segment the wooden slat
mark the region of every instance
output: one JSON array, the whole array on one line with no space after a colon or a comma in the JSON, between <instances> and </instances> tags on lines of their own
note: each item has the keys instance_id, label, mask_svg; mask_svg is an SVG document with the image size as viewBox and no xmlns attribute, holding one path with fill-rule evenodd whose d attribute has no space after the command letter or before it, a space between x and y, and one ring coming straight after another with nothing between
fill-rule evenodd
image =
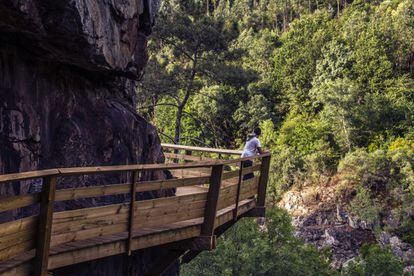
<instances>
[{"instance_id":1,"label":"wooden slat","mask_svg":"<svg viewBox=\"0 0 414 276\"><path fill-rule=\"evenodd\" d=\"M242 153L242 151L238 150L218 149L215 148L199 147L188 146L171 144L164 143L162 144L161 144L163 148L172 149L182 150L195 151L201 152L216 153L220 154L237 155L241 155Z\"/></svg>"},{"instance_id":2,"label":"wooden slat","mask_svg":"<svg viewBox=\"0 0 414 276\"><path fill-rule=\"evenodd\" d=\"M167 189L182 187L196 185L200 185L205 184L209 182L210 178L209 176L203 176L201 177L193 177L177 179L162 180L154 181L140 182L137 186L136 191L139 192L150 191L154 190Z\"/></svg>"},{"instance_id":3,"label":"wooden slat","mask_svg":"<svg viewBox=\"0 0 414 276\"><path fill-rule=\"evenodd\" d=\"M70 232L75 232L104 226L108 226L127 222L129 214L127 213L120 213L122 214L117 213L117 214L108 215L83 219L79 220L72 220L61 223L54 223L52 229L52 233L54 237L61 234L67 234Z\"/></svg>"},{"instance_id":4,"label":"wooden slat","mask_svg":"<svg viewBox=\"0 0 414 276\"><path fill-rule=\"evenodd\" d=\"M183 154L179 154L164 152L164 156L167 158L172 159L178 159L188 161L212 161L216 160L216 159L199 156L189 155Z\"/></svg>"},{"instance_id":5,"label":"wooden slat","mask_svg":"<svg viewBox=\"0 0 414 276\"><path fill-rule=\"evenodd\" d=\"M170 215L164 215L157 217L149 218L151 219L141 220L137 219L136 223L134 225L138 228L136 229L147 227L154 227L177 222L184 221L196 218L200 218L203 217L205 209L204 206L201 208L189 210L187 212L183 213L178 213Z\"/></svg>"},{"instance_id":6,"label":"wooden slat","mask_svg":"<svg viewBox=\"0 0 414 276\"><path fill-rule=\"evenodd\" d=\"M48 176L53 176L59 174L59 170L57 169L48 169L50 170L45 170L35 171L16 173L10 174L0 175L0 183L3 183L13 181L19 181L31 179L40 178Z\"/></svg>"},{"instance_id":7,"label":"wooden slat","mask_svg":"<svg viewBox=\"0 0 414 276\"><path fill-rule=\"evenodd\" d=\"M37 216L30 216L32 217L28 217L21 219L1 224L0 225L0 238L16 232L23 231L27 229L30 229L35 227L37 223Z\"/></svg>"},{"instance_id":8,"label":"wooden slat","mask_svg":"<svg viewBox=\"0 0 414 276\"><path fill-rule=\"evenodd\" d=\"M19 243L28 241L33 240L35 240L35 234L36 232L34 228L30 228L32 229L26 229L22 231L15 232L11 234L2 236L0 238L0 250L2 250L12 246Z\"/></svg>"},{"instance_id":9,"label":"wooden slat","mask_svg":"<svg viewBox=\"0 0 414 276\"><path fill-rule=\"evenodd\" d=\"M111 166L89 167L60 168L58 169L60 172L59 176L83 175L88 174L113 173L119 172L134 171L132 170L148 171L163 170L167 169L171 170L176 169L185 169L194 168L211 167L215 165L225 165L236 164L242 161L259 159L270 155L270 153L264 153L266 154L259 155L252 157L241 158L229 160L202 161L198 162L194 162L175 164L156 164L134 165Z\"/></svg>"},{"instance_id":10,"label":"wooden slat","mask_svg":"<svg viewBox=\"0 0 414 276\"><path fill-rule=\"evenodd\" d=\"M53 235L51 241L51 245L54 246L65 243L84 240L108 235L120 233L128 231L128 217L125 220L115 224L95 227L89 229L85 229L72 232L68 232L61 234Z\"/></svg>"},{"instance_id":11,"label":"wooden slat","mask_svg":"<svg viewBox=\"0 0 414 276\"><path fill-rule=\"evenodd\" d=\"M21 242L10 247L0 250L0 262L4 261L17 256L23 253L33 249L35 245L35 239L32 239L27 241Z\"/></svg>"},{"instance_id":12,"label":"wooden slat","mask_svg":"<svg viewBox=\"0 0 414 276\"><path fill-rule=\"evenodd\" d=\"M73 245L69 251L61 250L54 251L59 253L53 253L50 258L49 269L55 269L60 267L115 255L121 254L126 252L125 242L121 239L120 241L100 243L96 246L88 246L77 249ZM176 241L183 240L198 236L200 233L200 225L201 221L197 220L191 220L187 223L185 222L173 224L179 228L173 228L169 229L166 227L160 232L155 232L149 228L141 230L141 232L152 233L134 238L132 244L132 249L136 250L155 246L170 243ZM221 225L232 219L232 208L218 211L216 221L217 225ZM254 201L249 200L240 203L239 215L253 208L254 206Z\"/></svg>"},{"instance_id":13,"label":"wooden slat","mask_svg":"<svg viewBox=\"0 0 414 276\"><path fill-rule=\"evenodd\" d=\"M56 191L56 201L73 200L82 198L95 197L111 195L124 194L128 193L130 190L130 184L114 184L110 185L98 186L89 187L73 188L67 189L63 189Z\"/></svg>"},{"instance_id":14,"label":"wooden slat","mask_svg":"<svg viewBox=\"0 0 414 276\"><path fill-rule=\"evenodd\" d=\"M29 195L24 195L14 196L2 198L0 200L0 212L24 207L32 205L39 202L40 196L37 194L27 194Z\"/></svg>"}]
</instances>

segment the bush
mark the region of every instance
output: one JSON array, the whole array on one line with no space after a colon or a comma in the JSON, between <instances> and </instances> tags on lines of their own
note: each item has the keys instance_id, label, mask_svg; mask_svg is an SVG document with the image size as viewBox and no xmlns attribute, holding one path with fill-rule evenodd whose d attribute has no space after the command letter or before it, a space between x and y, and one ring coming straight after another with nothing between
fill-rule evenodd
<instances>
[{"instance_id":1,"label":"bush","mask_svg":"<svg viewBox=\"0 0 414 276\"><path fill-rule=\"evenodd\" d=\"M203 252L189 264L182 266L181 275L333 275L329 267L329 260L318 252L314 247L306 245L293 236L293 230L289 215L284 211L280 209L273 209L268 212L266 218L266 225L265 229L260 229L254 219L243 219L225 233L219 240L217 248L211 252Z\"/></svg>"},{"instance_id":2,"label":"bush","mask_svg":"<svg viewBox=\"0 0 414 276\"><path fill-rule=\"evenodd\" d=\"M382 249L377 245L364 245L361 249L361 256L353 263L343 270L342 275L362 275L366 276L373 275L388 275L386 276L398 275L398 276L403 274L403 263L393 255L393 253L388 249Z\"/></svg>"}]
</instances>

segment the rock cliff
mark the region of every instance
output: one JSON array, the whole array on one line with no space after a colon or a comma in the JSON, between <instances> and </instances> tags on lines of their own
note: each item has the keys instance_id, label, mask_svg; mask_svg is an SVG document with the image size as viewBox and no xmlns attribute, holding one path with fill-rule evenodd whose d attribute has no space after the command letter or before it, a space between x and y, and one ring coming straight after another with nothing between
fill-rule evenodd
<instances>
[{"instance_id":1,"label":"rock cliff","mask_svg":"<svg viewBox=\"0 0 414 276\"><path fill-rule=\"evenodd\" d=\"M164 162L158 136L154 128L135 112L135 87L147 62L146 45L160 0L5 0L0 2L0 174L58 167ZM59 271L60 275L125 275L128 271L137 276L154 259L154 255L161 256L165 251L154 251L139 252L130 258L122 256L84 264ZM28 182L0 186L0 196L30 193L39 189L40 183ZM96 183L114 183L125 180L125 175L95 177L88 180L88 185ZM85 185L85 178L75 181L59 182L59 187L75 187ZM25 215L20 212L0 215L2 221ZM95 201L69 203L81 206L100 203ZM163 177L161 174L147 177ZM177 273L175 268L171 273Z\"/></svg>"}]
</instances>

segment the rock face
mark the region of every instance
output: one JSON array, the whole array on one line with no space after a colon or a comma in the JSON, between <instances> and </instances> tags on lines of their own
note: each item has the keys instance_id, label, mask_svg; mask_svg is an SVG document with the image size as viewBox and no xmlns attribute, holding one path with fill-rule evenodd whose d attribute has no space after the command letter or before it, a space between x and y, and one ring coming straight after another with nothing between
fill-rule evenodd
<instances>
[{"instance_id":1,"label":"rock face","mask_svg":"<svg viewBox=\"0 0 414 276\"><path fill-rule=\"evenodd\" d=\"M311 186L305 186L300 190L292 190L285 193L282 199L279 203L279 207L285 208L292 216L295 229L295 235L306 242L314 245L321 250L329 249L332 254L332 259L331 266L336 269L340 269L347 266L349 263L354 261L359 254L362 245L376 243L385 248L390 248L393 253L397 257L404 263L406 272L411 274L414 269L413 263L414 257L414 248L409 244L402 241L396 236L383 231L378 234L375 228L380 229L378 225L372 224L353 216L335 199L336 181L328 181L324 184Z\"/></svg>"},{"instance_id":2,"label":"rock face","mask_svg":"<svg viewBox=\"0 0 414 276\"><path fill-rule=\"evenodd\" d=\"M147 163L155 163L164 161L159 139L154 127L137 114L134 109L135 87L147 60L146 47L147 37L150 33L159 0L5 0L0 2L0 173L9 173L57 167ZM127 275L136 275L166 252L161 250L147 250L131 257L119 256L63 269L57 275ZM58 188L110 183L119 183L127 179L128 175L110 175L62 181L58 183ZM31 193L38 190L42 183L24 182L0 186L0 196ZM79 207L102 204L96 200L87 200L61 205L56 208ZM26 214L16 213L1 214L0 221L10 220ZM163 177L162 172L157 175L146 175L145 178ZM176 274L178 268L173 268L170 274ZM103 204L115 199L105 198ZM152 194L147 196L160 196Z\"/></svg>"},{"instance_id":3,"label":"rock face","mask_svg":"<svg viewBox=\"0 0 414 276\"><path fill-rule=\"evenodd\" d=\"M336 269L339 269L350 260L358 256L361 246L366 243L372 243L376 242L374 232L369 229L358 227L353 227L348 213L339 205L335 204L335 186L329 185L322 187L305 187L300 191L290 191L285 194L279 206L286 209L293 217L293 221L295 228L295 235L308 243L315 245L318 249L323 250L327 249L331 251L332 255L332 261L331 266Z\"/></svg>"}]
</instances>

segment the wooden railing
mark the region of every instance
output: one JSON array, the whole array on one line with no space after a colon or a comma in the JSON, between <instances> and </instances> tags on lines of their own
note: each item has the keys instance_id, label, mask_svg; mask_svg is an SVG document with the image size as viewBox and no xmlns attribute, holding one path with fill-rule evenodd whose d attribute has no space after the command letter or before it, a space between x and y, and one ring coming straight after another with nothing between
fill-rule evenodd
<instances>
[{"instance_id":1,"label":"wooden railing","mask_svg":"<svg viewBox=\"0 0 414 276\"><path fill-rule=\"evenodd\" d=\"M0 275L46 275L49 270L86 261L124 253L129 254L133 251L160 245L170 244L175 249L171 261L182 255L215 248L215 236L226 227L244 216L263 216L270 161L270 154L255 156L253 166L243 168L242 163L249 158L230 159L231 156L240 155L238 151L181 146L163 144L166 158L173 163L157 164L67 168L62 168L13 174L0 175L0 185L42 179L42 187L40 193L4 197L0 198L0 220L1 214L26 208L34 209L38 205L40 210L31 215L0 224ZM121 202L102 206L55 211L57 205L61 207L67 203L82 199L94 200L96 197L121 196ZM102 174L129 174L129 180L123 183L88 186L88 177ZM170 189L176 189L175 196L137 200L137 194ZM149 172L162 172L166 170L171 171L173 179L143 181L143 176ZM79 182L80 176L85 186L80 188L71 188L57 189L57 184L69 178ZM159 274L169 265L164 259L163 264L157 264L149 274ZM254 178L243 180L244 176L254 172Z\"/></svg>"}]
</instances>

